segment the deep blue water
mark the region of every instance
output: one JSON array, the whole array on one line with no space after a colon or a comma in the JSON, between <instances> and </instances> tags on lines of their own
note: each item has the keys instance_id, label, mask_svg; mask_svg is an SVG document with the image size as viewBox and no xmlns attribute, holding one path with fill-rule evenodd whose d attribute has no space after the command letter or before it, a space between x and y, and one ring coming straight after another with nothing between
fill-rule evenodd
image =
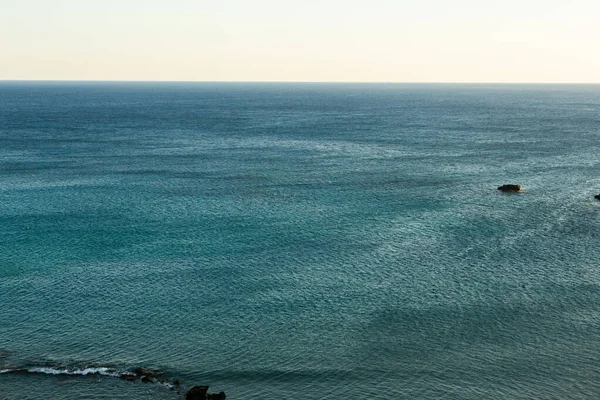
<instances>
[{"instance_id":1,"label":"deep blue water","mask_svg":"<svg viewBox=\"0 0 600 400\"><path fill-rule=\"evenodd\" d=\"M125 382L109 376L36 373L29 371L66 372L105 367L116 374L139 366L162 369L170 379L180 379L183 385L206 384L214 391L224 390L230 399L590 399L600 397L600 202L592 197L600 192L600 85L263 84L0 82L0 372L0 399L35 399L40 391L48 399L177 399L175 393L160 385ZM505 183L520 183L524 190L518 194L501 194L495 187Z\"/></svg>"}]
</instances>

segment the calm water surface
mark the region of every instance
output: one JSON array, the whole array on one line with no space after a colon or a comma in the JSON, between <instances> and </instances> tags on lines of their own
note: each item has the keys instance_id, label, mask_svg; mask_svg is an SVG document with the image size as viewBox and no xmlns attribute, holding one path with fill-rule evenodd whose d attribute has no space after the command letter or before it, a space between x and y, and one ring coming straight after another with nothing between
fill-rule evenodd
<instances>
[{"instance_id":1,"label":"calm water surface","mask_svg":"<svg viewBox=\"0 0 600 400\"><path fill-rule=\"evenodd\" d=\"M600 397L600 202L592 197L600 192L600 86L500 85L263 84L0 82L0 399L35 399L40 392L50 399L177 399L165 386L125 382L105 374L69 375L87 368L118 374L140 366L160 369L186 386L204 383L234 399L590 399ZM504 195L495 189L502 183L520 183L524 192Z\"/></svg>"}]
</instances>

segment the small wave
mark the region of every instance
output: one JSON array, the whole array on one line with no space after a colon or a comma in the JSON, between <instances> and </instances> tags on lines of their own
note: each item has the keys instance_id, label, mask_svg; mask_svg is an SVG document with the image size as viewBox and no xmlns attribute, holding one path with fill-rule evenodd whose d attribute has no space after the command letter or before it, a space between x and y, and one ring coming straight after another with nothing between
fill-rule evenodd
<instances>
[{"instance_id":1,"label":"small wave","mask_svg":"<svg viewBox=\"0 0 600 400\"><path fill-rule=\"evenodd\" d=\"M157 382L162 385L166 388L170 390L174 390L176 389L176 385L172 383L168 382Z\"/></svg>"},{"instance_id":2,"label":"small wave","mask_svg":"<svg viewBox=\"0 0 600 400\"><path fill-rule=\"evenodd\" d=\"M160 370L139 367L132 370L128 369L118 369L113 367L91 366L71 366L71 367L63 365L55 366L37 366L25 365L21 366L3 365L0 368L0 374L6 374L10 373L19 374L34 374L57 375L80 376L105 376L115 378L119 378L128 381L140 381L146 383L151 383L158 384L170 390L175 390L178 394L180 384L178 380L171 381L169 377L164 377L164 371Z\"/></svg>"},{"instance_id":3,"label":"small wave","mask_svg":"<svg viewBox=\"0 0 600 400\"><path fill-rule=\"evenodd\" d=\"M119 377L123 374L112 368L104 367L90 367L82 369L75 369L43 367L35 367L26 369L27 372L33 373L37 373L55 375L99 375L115 377Z\"/></svg>"}]
</instances>

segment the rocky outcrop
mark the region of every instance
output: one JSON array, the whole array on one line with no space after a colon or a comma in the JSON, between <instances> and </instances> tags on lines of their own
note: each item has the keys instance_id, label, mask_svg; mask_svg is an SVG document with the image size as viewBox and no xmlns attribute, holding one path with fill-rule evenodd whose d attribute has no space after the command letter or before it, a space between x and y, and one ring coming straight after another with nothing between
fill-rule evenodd
<instances>
[{"instance_id":1,"label":"rocky outcrop","mask_svg":"<svg viewBox=\"0 0 600 400\"><path fill-rule=\"evenodd\" d=\"M186 400L206 400L208 388L210 388L207 386L195 386L188 390L186 394Z\"/></svg>"},{"instance_id":2,"label":"rocky outcrop","mask_svg":"<svg viewBox=\"0 0 600 400\"><path fill-rule=\"evenodd\" d=\"M163 371L146 368L137 368L132 372L127 372L120 375L120 378L127 381L136 381L138 380L144 383L161 383L165 384L169 381L160 377L163 375Z\"/></svg>"},{"instance_id":3,"label":"rocky outcrop","mask_svg":"<svg viewBox=\"0 0 600 400\"><path fill-rule=\"evenodd\" d=\"M126 372L120 375L120 378L126 381L131 382L138 381L145 383L161 383L168 386L169 388L174 389L179 385L179 381L175 381L170 384L169 380L163 377L164 372L160 370L156 369L144 368L137 368L130 372Z\"/></svg>"},{"instance_id":4,"label":"rocky outcrop","mask_svg":"<svg viewBox=\"0 0 600 400\"><path fill-rule=\"evenodd\" d=\"M164 372L160 370L156 370L147 368L137 368L132 371L127 371L121 374L120 378L126 381L139 381L145 383L152 383L161 384L172 390L176 391L179 396L181 394L180 390L182 390L180 381L177 379L171 381L163 376ZM185 398L187 400L226 400L226 394L223 392L211 394L208 391L209 386L195 386L187 391Z\"/></svg>"},{"instance_id":5,"label":"rocky outcrop","mask_svg":"<svg viewBox=\"0 0 600 400\"><path fill-rule=\"evenodd\" d=\"M135 374L139 376L156 377L157 377L163 374L163 371L159 370L154 370L154 369L138 367L134 371Z\"/></svg>"},{"instance_id":6,"label":"rocky outcrop","mask_svg":"<svg viewBox=\"0 0 600 400\"><path fill-rule=\"evenodd\" d=\"M500 187L499 185L498 190L505 192L520 192L521 190L521 189L520 185L514 184L506 184L501 186Z\"/></svg>"},{"instance_id":7,"label":"rocky outcrop","mask_svg":"<svg viewBox=\"0 0 600 400\"><path fill-rule=\"evenodd\" d=\"M224 392L221 392L217 394L207 394L209 386L193 386L186 394L186 400L225 400L226 396Z\"/></svg>"}]
</instances>

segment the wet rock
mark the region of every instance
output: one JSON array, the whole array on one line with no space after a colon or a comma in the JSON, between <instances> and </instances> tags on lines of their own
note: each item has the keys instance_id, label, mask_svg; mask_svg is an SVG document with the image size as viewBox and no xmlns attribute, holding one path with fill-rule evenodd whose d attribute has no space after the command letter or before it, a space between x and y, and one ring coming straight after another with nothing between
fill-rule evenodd
<instances>
[{"instance_id":1,"label":"wet rock","mask_svg":"<svg viewBox=\"0 0 600 400\"><path fill-rule=\"evenodd\" d=\"M135 381L139 380L145 383L152 383L158 381L160 381L157 377L163 374L163 371L150 369L148 368L143 368L139 367L132 372L127 372L121 375L120 378L127 381Z\"/></svg>"},{"instance_id":2,"label":"wet rock","mask_svg":"<svg viewBox=\"0 0 600 400\"><path fill-rule=\"evenodd\" d=\"M499 185L498 190L505 192L519 192L521 189L520 185L514 184L506 184L501 186L500 187Z\"/></svg>"},{"instance_id":3,"label":"wet rock","mask_svg":"<svg viewBox=\"0 0 600 400\"><path fill-rule=\"evenodd\" d=\"M224 392L222 390L220 393L216 394L208 394L207 396L207 400L226 400L226 396Z\"/></svg>"},{"instance_id":4,"label":"wet rock","mask_svg":"<svg viewBox=\"0 0 600 400\"><path fill-rule=\"evenodd\" d=\"M222 392L215 394L207 394L209 386L194 386L187 392L186 396L186 400L226 400L226 393Z\"/></svg>"},{"instance_id":5,"label":"wet rock","mask_svg":"<svg viewBox=\"0 0 600 400\"><path fill-rule=\"evenodd\" d=\"M206 400L207 396L208 386L195 386L188 390L186 394L186 400Z\"/></svg>"},{"instance_id":6,"label":"wet rock","mask_svg":"<svg viewBox=\"0 0 600 400\"><path fill-rule=\"evenodd\" d=\"M134 370L134 373L139 377L143 376L150 377L155 377L159 376L163 374L163 371L159 370L154 370L149 368L145 368L139 367Z\"/></svg>"},{"instance_id":7,"label":"wet rock","mask_svg":"<svg viewBox=\"0 0 600 400\"><path fill-rule=\"evenodd\" d=\"M594 199L600 200L600 194L597 195L593 197L596 198Z\"/></svg>"},{"instance_id":8,"label":"wet rock","mask_svg":"<svg viewBox=\"0 0 600 400\"><path fill-rule=\"evenodd\" d=\"M138 379L139 378L135 375L131 374L124 374L120 376L121 379L127 381L134 381Z\"/></svg>"}]
</instances>

